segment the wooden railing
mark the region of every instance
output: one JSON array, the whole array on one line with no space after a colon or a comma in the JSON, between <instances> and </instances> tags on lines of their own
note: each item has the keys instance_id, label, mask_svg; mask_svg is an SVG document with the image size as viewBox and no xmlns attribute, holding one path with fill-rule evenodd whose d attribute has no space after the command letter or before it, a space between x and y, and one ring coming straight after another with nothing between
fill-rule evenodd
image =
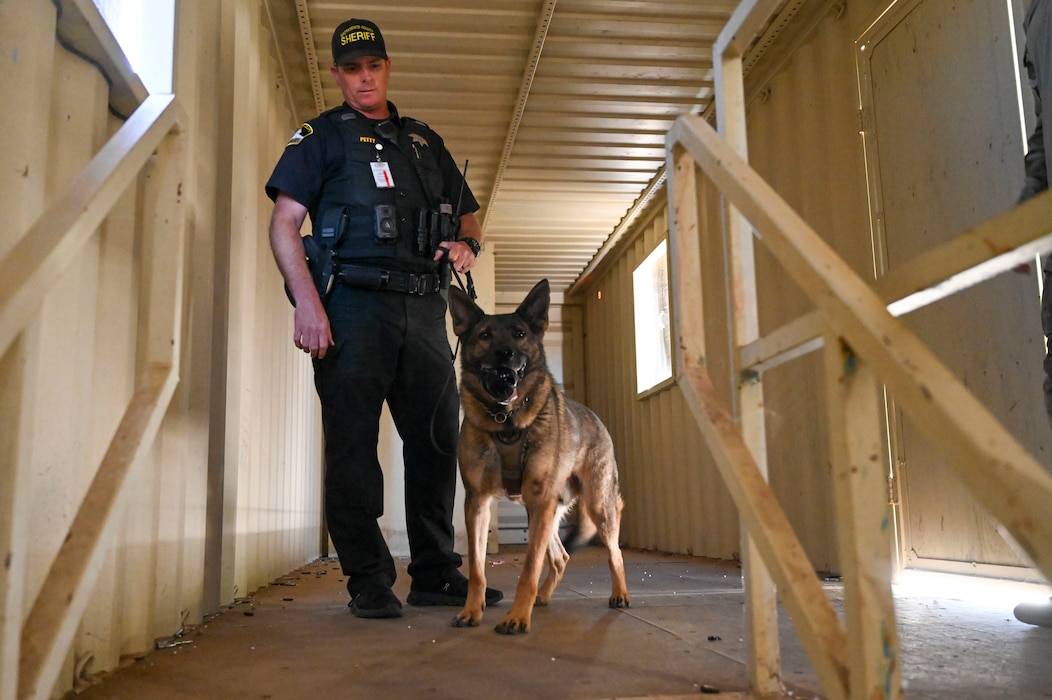
<instances>
[{"instance_id":1,"label":"wooden railing","mask_svg":"<svg viewBox=\"0 0 1052 700\"><path fill-rule=\"evenodd\" d=\"M945 451L968 489L1002 525L1044 574L1052 579L1052 477L897 318L1034 259L1034 254L1052 250L1052 192L1042 195L905 264L870 288L747 164L743 55L783 5L780 0L742 0L713 46L718 133L700 116L681 117L668 134L666 168L669 175L671 270L675 309L701 309L699 183L703 176L722 196L737 375L731 378L733 407L721 403L706 369L704 318L679 314L673 335L679 383L735 502L743 524L743 563L750 686L760 697L781 693L776 589L787 608L824 691L831 700L902 697L901 671L891 582L893 533L882 447L881 393L885 386L936 447ZM746 381L801 354L823 351L836 532L846 596L844 622L839 619L766 479L766 438L762 381ZM818 309L762 336L759 331L752 230Z\"/></svg>"},{"instance_id":2,"label":"wooden railing","mask_svg":"<svg viewBox=\"0 0 1052 700\"><path fill-rule=\"evenodd\" d=\"M825 693L830 699L901 697L901 674L891 582L891 518L881 446L880 392L885 385L912 420L946 455L971 494L998 520L1042 572L1052 579L1052 477L896 316L946 296L1033 259L1034 252L1052 249L1052 192L1010 210L886 276L876 288L865 283L702 117L680 117L668 135L668 169L672 200L670 236L674 304L677 309L701 309L698 190L700 176L719 190L727 207L747 224L818 309L770 334L737 343L742 372L754 374L802 353L821 349L824 358L837 533L845 591L845 619L842 625L764 475L763 457L767 449L762 431L749 430L718 397L706 366L704 318L680 313L673 336L679 382L739 511L748 538L758 555L743 560L752 686L759 695L778 692L778 661L776 636L775 584L793 621ZM750 267L731 255L732 290L755 288ZM735 305L735 326L755 312L755 295L741 294ZM748 397L739 396L741 416L747 412Z\"/></svg>"},{"instance_id":3,"label":"wooden railing","mask_svg":"<svg viewBox=\"0 0 1052 700\"><path fill-rule=\"evenodd\" d=\"M138 308L143 310L137 384L121 420L27 618L21 625L20 642L12 645L14 616L4 616L4 654L17 654L17 696L21 698L48 698L52 691L101 568L109 537L119 519L119 506L127 479L150 449L177 384L183 288L185 215L183 210L184 142L179 125L180 111L172 95L149 96L77 176L51 202L0 263L0 357L10 350L37 315L50 288L76 260L80 251L128 188L138 186L141 240L143 245ZM18 492L20 467L17 463L0 489L12 489L14 508L0 516L17 520L26 507L29 496ZM6 579L0 591L22 588L23 566L7 566L0 573ZM16 685L7 681L0 689L0 697L6 700ZM19 533L22 528L10 525L0 532ZM11 659L3 659L3 669L12 669ZM25 549L27 539L11 546Z\"/></svg>"}]
</instances>

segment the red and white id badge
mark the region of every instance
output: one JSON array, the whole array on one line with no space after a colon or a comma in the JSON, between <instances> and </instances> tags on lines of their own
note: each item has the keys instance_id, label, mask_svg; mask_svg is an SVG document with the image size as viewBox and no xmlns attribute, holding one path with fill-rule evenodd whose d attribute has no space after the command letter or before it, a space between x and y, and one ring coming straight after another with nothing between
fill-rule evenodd
<instances>
[{"instance_id":1,"label":"red and white id badge","mask_svg":"<svg viewBox=\"0 0 1052 700\"><path fill-rule=\"evenodd\" d=\"M378 188L390 188L394 187L393 177L390 168L389 163L380 161L370 163L375 183Z\"/></svg>"}]
</instances>

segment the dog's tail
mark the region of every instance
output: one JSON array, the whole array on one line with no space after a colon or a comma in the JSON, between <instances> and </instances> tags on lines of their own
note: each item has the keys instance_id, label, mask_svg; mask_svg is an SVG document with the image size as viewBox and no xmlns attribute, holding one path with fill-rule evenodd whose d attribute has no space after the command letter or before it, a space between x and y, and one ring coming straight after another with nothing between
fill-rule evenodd
<instances>
[{"instance_id":1,"label":"dog's tail","mask_svg":"<svg viewBox=\"0 0 1052 700\"><path fill-rule=\"evenodd\" d=\"M583 508L576 508L573 513L562 537L562 543L568 554L572 553L592 543L598 532L596 525L588 516Z\"/></svg>"}]
</instances>

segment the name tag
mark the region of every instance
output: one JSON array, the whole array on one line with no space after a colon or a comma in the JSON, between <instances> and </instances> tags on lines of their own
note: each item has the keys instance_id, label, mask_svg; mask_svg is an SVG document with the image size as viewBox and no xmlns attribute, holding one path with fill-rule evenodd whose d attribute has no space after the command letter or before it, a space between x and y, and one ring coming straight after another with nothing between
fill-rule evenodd
<instances>
[{"instance_id":1,"label":"name tag","mask_svg":"<svg viewBox=\"0 0 1052 700\"><path fill-rule=\"evenodd\" d=\"M393 177L388 162L377 161L370 163L375 183L378 188L390 188L394 187Z\"/></svg>"}]
</instances>

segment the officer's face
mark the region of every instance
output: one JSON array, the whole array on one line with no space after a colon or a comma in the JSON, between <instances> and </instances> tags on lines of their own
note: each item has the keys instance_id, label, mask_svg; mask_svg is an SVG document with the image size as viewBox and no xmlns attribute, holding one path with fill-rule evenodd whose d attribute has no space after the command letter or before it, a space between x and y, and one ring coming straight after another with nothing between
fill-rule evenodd
<instances>
[{"instance_id":1,"label":"officer's face","mask_svg":"<svg viewBox=\"0 0 1052 700\"><path fill-rule=\"evenodd\" d=\"M377 57L361 57L344 66L332 66L331 72L347 103L360 112L372 118L385 118L390 115L387 106L387 88L390 75L390 60Z\"/></svg>"}]
</instances>

